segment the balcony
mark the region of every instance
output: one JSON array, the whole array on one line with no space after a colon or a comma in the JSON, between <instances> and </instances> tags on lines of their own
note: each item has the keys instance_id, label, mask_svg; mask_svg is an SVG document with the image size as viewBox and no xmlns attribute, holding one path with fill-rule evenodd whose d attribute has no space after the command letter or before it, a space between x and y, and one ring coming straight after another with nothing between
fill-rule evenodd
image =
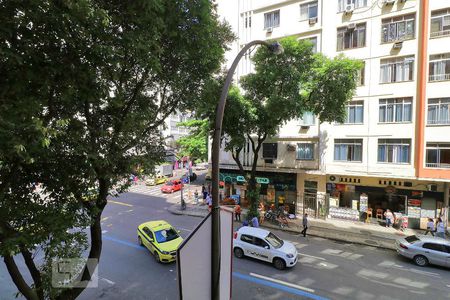
<instances>
[{"instance_id":1,"label":"balcony","mask_svg":"<svg viewBox=\"0 0 450 300\"><path fill-rule=\"evenodd\" d=\"M446 169L450 169L450 163L428 163L427 161L426 166L428 168L435 168Z\"/></svg>"},{"instance_id":2,"label":"balcony","mask_svg":"<svg viewBox=\"0 0 450 300\"><path fill-rule=\"evenodd\" d=\"M430 37L432 38L436 38L450 36L450 30L443 30L439 31L431 32Z\"/></svg>"},{"instance_id":3,"label":"balcony","mask_svg":"<svg viewBox=\"0 0 450 300\"><path fill-rule=\"evenodd\" d=\"M433 74L429 75L429 80L430 82L439 81L443 81L450 80L450 74Z\"/></svg>"}]
</instances>

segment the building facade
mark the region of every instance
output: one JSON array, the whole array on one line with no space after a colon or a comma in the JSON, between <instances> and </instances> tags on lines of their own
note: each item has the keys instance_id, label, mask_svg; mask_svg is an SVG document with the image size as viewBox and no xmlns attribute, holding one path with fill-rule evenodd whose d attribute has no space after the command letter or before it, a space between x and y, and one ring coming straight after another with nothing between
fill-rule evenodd
<instances>
[{"instance_id":1,"label":"building facade","mask_svg":"<svg viewBox=\"0 0 450 300\"><path fill-rule=\"evenodd\" d=\"M217 2L219 14L230 23L238 38L226 58L230 61L245 44L253 40L273 40L289 36L311 40L316 51L331 57L341 54L364 61L355 95L347 105L347 118L343 124L320 123L313 115L307 113L281 128L278 135L267 140L260 154L258 170L263 178L269 178L269 183L262 185L262 200L278 204L289 203L298 213L306 210L319 217L331 217L355 220L367 217L368 210L374 218L388 209L408 216L411 227L419 227L430 217L447 216L449 196L450 168L450 2L445 0L313 0L293 1L271 0L222 0ZM222 151L220 161L221 172L232 178L238 168L230 154ZM240 77L253 71L250 54L242 59L235 76L238 82ZM238 181L231 179L230 194L246 189ZM242 160L247 168L251 160L251 151L243 151Z\"/></svg>"}]
</instances>

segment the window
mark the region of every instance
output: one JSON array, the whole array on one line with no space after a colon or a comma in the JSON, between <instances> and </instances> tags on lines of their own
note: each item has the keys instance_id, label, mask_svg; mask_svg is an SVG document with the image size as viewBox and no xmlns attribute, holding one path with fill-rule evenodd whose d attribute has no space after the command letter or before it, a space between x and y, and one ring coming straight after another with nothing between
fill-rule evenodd
<instances>
[{"instance_id":1,"label":"window","mask_svg":"<svg viewBox=\"0 0 450 300\"><path fill-rule=\"evenodd\" d=\"M343 50L361 47L365 46L366 23L362 23L355 26L350 26L338 28L337 35L337 51L341 51Z\"/></svg>"},{"instance_id":2,"label":"window","mask_svg":"<svg viewBox=\"0 0 450 300\"><path fill-rule=\"evenodd\" d=\"M354 8L359 8L368 6L367 5L367 0L339 0L338 3L338 12L344 12L347 5L349 5L353 4L354 6Z\"/></svg>"},{"instance_id":3,"label":"window","mask_svg":"<svg viewBox=\"0 0 450 300\"><path fill-rule=\"evenodd\" d=\"M427 143L426 148L426 167L431 168L443 168L450 169L450 143Z\"/></svg>"},{"instance_id":4,"label":"window","mask_svg":"<svg viewBox=\"0 0 450 300\"><path fill-rule=\"evenodd\" d=\"M144 233L148 235L149 238L153 239L153 234L150 230L149 228L145 227L143 229Z\"/></svg>"},{"instance_id":5,"label":"window","mask_svg":"<svg viewBox=\"0 0 450 300\"><path fill-rule=\"evenodd\" d=\"M248 27L251 28L251 24L252 18L250 15L248 18Z\"/></svg>"},{"instance_id":6,"label":"window","mask_svg":"<svg viewBox=\"0 0 450 300\"><path fill-rule=\"evenodd\" d=\"M307 19L317 18L318 14L318 2L316 1L312 2L311 2L303 4L300 5L300 21L309 20Z\"/></svg>"},{"instance_id":7,"label":"window","mask_svg":"<svg viewBox=\"0 0 450 300\"><path fill-rule=\"evenodd\" d=\"M267 13L264 14L264 29L266 29L270 27L278 27L280 24L280 11L278 10L276 11L275 11Z\"/></svg>"},{"instance_id":8,"label":"window","mask_svg":"<svg viewBox=\"0 0 450 300\"><path fill-rule=\"evenodd\" d=\"M364 101L352 101L354 102L349 102L346 106L346 114L347 112L345 123L348 124L361 124L363 123L364 105Z\"/></svg>"},{"instance_id":9,"label":"window","mask_svg":"<svg viewBox=\"0 0 450 300\"><path fill-rule=\"evenodd\" d=\"M304 112L302 116L300 121L300 125L307 126L311 126L315 125L315 117L313 112Z\"/></svg>"},{"instance_id":10,"label":"window","mask_svg":"<svg viewBox=\"0 0 450 300\"><path fill-rule=\"evenodd\" d=\"M255 245L263 248L266 247L270 248L267 242L263 240L260 238L255 237L254 245L255 243Z\"/></svg>"},{"instance_id":11,"label":"window","mask_svg":"<svg viewBox=\"0 0 450 300\"><path fill-rule=\"evenodd\" d=\"M251 244L253 244L253 237L248 235L242 234L241 237L241 241Z\"/></svg>"},{"instance_id":12,"label":"window","mask_svg":"<svg viewBox=\"0 0 450 300\"><path fill-rule=\"evenodd\" d=\"M401 41L409 39L413 39L415 35L415 14L408 14L410 15L399 16L382 20L381 37L381 42L387 43L390 42Z\"/></svg>"},{"instance_id":13,"label":"window","mask_svg":"<svg viewBox=\"0 0 450 300\"><path fill-rule=\"evenodd\" d=\"M450 8L449 8L437 11L433 11L431 15L431 30L430 28L431 35L430 33L431 38L441 37L450 35Z\"/></svg>"},{"instance_id":14,"label":"window","mask_svg":"<svg viewBox=\"0 0 450 300\"><path fill-rule=\"evenodd\" d=\"M414 56L409 56L407 57L403 57L391 59L387 59L381 60L380 71L380 83L391 83L398 82L409 81L413 80L414 66Z\"/></svg>"},{"instance_id":15,"label":"window","mask_svg":"<svg viewBox=\"0 0 450 300\"><path fill-rule=\"evenodd\" d=\"M355 161L362 162L362 139L336 139L334 147L334 161Z\"/></svg>"},{"instance_id":16,"label":"window","mask_svg":"<svg viewBox=\"0 0 450 300\"><path fill-rule=\"evenodd\" d=\"M317 53L317 37L313 37L308 39L313 45L312 51L313 53Z\"/></svg>"},{"instance_id":17,"label":"window","mask_svg":"<svg viewBox=\"0 0 450 300\"><path fill-rule=\"evenodd\" d=\"M357 79L357 86L363 86L365 83L365 62L363 62L363 64L362 68L358 70Z\"/></svg>"},{"instance_id":18,"label":"window","mask_svg":"<svg viewBox=\"0 0 450 300\"><path fill-rule=\"evenodd\" d=\"M379 100L379 123L394 123L411 122L412 118L412 97L406 98L382 99Z\"/></svg>"},{"instance_id":19,"label":"window","mask_svg":"<svg viewBox=\"0 0 450 300\"><path fill-rule=\"evenodd\" d=\"M300 160L314 160L314 151L315 145L312 143L301 143L297 144L297 159Z\"/></svg>"},{"instance_id":20,"label":"window","mask_svg":"<svg viewBox=\"0 0 450 300\"><path fill-rule=\"evenodd\" d=\"M438 98L436 99L429 99L428 102L428 111L427 124L430 125L445 124L450 124L450 98Z\"/></svg>"},{"instance_id":21,"label":"window","mask_svg":"<svg viewBox=\"0 0 450 300\"><path fill-rule=\"evenodd\" d=\"M410 163L410 150L411 140L407 139L379 139L378 144L378 162L385 163Z\"/></svg>"},{"instance_id":22,"label":"window","mask_svg":"<svg viewBox=\"0 0 450 300\"><path fill-rule=\"evenodd\" d=\"M277 157L277 143L263 143L263 158L271 158L276 159Z\"/></svg>"},{"instance_id":23,"label":"window","mask_svg":"<svg viewBox=\"0 0 450 300\"><path fill-rule=\"evenodd\" d=\"M430 56L429 69L429 81L437 81L450 80L450 52L445 54L432 55Z\"/></svg>"},{"instance_id":24,"label":"window","mask_svg":"<svg viewBox=\"0 0 450 300\"><path fill-rule=\"evenodd\" d=\"M447 250L445 246L441 244L429 243L424 243L422 247L426 249L428 249L441 252L447 253Z\"/></svg>"}]
</instances>

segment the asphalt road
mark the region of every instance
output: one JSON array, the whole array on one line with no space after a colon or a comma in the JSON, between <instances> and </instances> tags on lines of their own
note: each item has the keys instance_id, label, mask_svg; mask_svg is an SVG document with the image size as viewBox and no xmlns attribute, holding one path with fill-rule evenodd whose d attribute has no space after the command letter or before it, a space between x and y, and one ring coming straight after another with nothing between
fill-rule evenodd
<instances>
[{"instance_id":1,"label":"asphalt road","mask_svg":"<svg viewBox=\"0 0 450 300\"><path fill-rule=\"evenodd\" d=\"M282 238L294 242L299 252L299 262L294 268L282 271L277 270L269 264L250 259L233 259L233 299L425 299L450 299L450 275L449 270L437 267L418 268L407 260L400 257L393 251L383 250L368 246L340 243L315 237L304 238L283 232L274 232ZM180 230L183 237L187 236L201 220L200 218L173 215L166 210L169 206L179 201L179 192L163 196L157 187L134 186L130 192L108 203L103 215L103 250L98 272L98 288L87 288L79 299L177 299L176 264L158 264L148 251L137 244L136 229L137 225L149 220L164 219ZM14 299L13 293L15 289L3 264L0 264L0 299Z\"/></svg>"}]
</instances>

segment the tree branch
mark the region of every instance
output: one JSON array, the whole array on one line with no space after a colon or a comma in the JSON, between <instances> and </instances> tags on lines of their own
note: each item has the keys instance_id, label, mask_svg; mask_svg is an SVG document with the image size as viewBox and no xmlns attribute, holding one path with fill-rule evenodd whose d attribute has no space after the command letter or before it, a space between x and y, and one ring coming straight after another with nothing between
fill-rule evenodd
<instances>
[{"instance_id":1,"label":"tree branch","mask_svg":"<svg viewBox=\"0 0 450 300\"><path fill-rule=\"evenodd\" d=\"M39 300L38 296L34 290L26 283L21 274L15 262L13 257L9 255L5 255L4 257L4 261L10 275L12 279L19 291L21 293L29 300Z\"/></svg>"},{"instance_id":2,"label":"tree branch","mask_svg":"<svg viewBox=\"0 0 450 300\"><path fill-rule=\"evenodd\" d=\"M31 275L35 285L35 290L39 299L44 299L44 293L42 285L42 279L40 271L37 268L32 257L32 254L26 249L22 246L21 245L20 250L25 261L27 267Z\"/></svg>"},{"instance_id":3,"label":"tree branch","mask_svg":"<svg viewBox=\"0 0 450 300\"><path fill-rule=\"evenodd\" d=\"M242 175L245 176L245 171L240 160L239 156L241 151L242 151L243 147L242 146L240 147L236 147L236 151L235 152L232 148L231 154L232 152L232 157L238 166L240 171L241 171Z\"/></svg>"}]
</instances>

